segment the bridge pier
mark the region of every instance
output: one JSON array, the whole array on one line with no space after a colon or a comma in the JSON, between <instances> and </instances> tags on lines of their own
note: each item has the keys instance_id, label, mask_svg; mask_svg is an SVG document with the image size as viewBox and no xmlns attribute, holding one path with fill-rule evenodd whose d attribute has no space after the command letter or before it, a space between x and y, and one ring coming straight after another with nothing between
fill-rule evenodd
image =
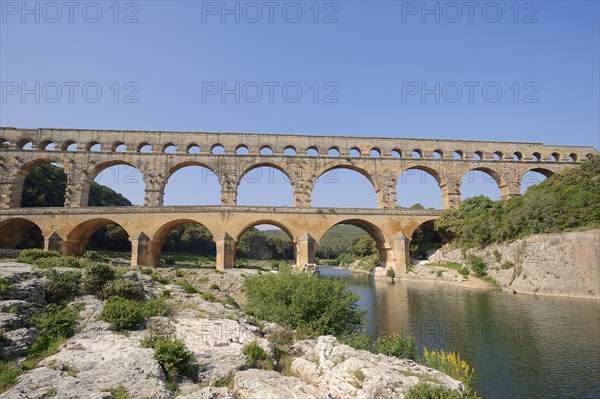
<instances>
[{"instance_id":1,"label":"bridge pier","mask_svg":"<svg viewBox=\"0 0 600 399\"><path fill-rule=\"evenodd\" d=\"M154 263L152 257L150 239L145 233L141 232L136 236L130 239L132 251L131 254L131 266L154 266Z\"/></svg>"},{"instance_id":2,"label":"bridge pier","mask_svg":"<svg viewBox=\"0 0 600 399\"><path fill-rule=\"evenodd\" d=\"M308 264L315 264L316 240L307 232L297 239L296 248L296 266L302 267Z\"/></svg>"},{"instance_id":3,"label":"bridge pier","mask_svg":"<svg viewBox=\"0 0 600 399\"><path fill-rule=\"evenodd\" d=\"M409 248L410 240L404 234L400 233L394 239L393 245L395 256L395 261L393 266L396 278L401 278L405 276L407 268L410 263L409 252Z\"/></svg>"},{"instance_id":4,"label":"bridge pier","mask_svg":"<svg viewBox=\"0 0 600 399\"><path fill-rule=\"evenodd\" d=\"M216 270L223 270L233 268L235 263L235 255L236 245L235 240L226 231L221 237L215 238L216 248Z\"/></svg>"},{"instance_id":5,"label":"bridge pier","mask_svg":"<svg viewBox=\"0 0 600 399\"><path fill-rule=\"evenodd\" d=\"M44 239L44 249L47 251L56 251L62 253L63 249L63 244L64 240L62 238L57 232L53 232L50 236Z\"/></svg>"}]
</instances>

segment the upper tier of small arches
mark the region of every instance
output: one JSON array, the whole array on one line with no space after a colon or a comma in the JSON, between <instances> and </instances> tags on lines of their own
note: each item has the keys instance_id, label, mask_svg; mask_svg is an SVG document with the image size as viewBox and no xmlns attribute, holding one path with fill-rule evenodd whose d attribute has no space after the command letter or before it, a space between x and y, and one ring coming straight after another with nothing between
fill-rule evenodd
<instances>
[{"instance_id":1,"label":"upper tier of small arches","mask_svg":"<svg viewBox=\"0 0 600 399\"><path fill-rule=\"evenodd\" d=\"M120 152L124 153L159 154L239 155L330 157L357 158L419 159L504 161L567 162L579 162L597 152L591 147L559 147L522 143L492 143L469 141L398 139L371 139L377 144L369 143L367 138L294 136L280 135L230 135L214 134L217 141L209 142L210 134L203 134L195 140L194 134L180 135L172 140L161 136L159 140L151 140L152 135L140 133L139 141L127 141L124 136L118 140L101 139L90 133L90 140L82 140L80 133L72 138L37 138L33 135L10 135L6 132L20 132L12 129L0 130L0 148L24 150L59 151ZM322 142L328 141L344 143L331 145ZM290 142L283 141L288 137L293 137ZM306 141L306 144L299 145L297 141ZM248 141L243 141L245 136L248 136ZM132 132L129 137L138 135ZM43 131L33 130L37 134ZM404 143L400 147L397 142Z\"/></svg>"}]
</instances>

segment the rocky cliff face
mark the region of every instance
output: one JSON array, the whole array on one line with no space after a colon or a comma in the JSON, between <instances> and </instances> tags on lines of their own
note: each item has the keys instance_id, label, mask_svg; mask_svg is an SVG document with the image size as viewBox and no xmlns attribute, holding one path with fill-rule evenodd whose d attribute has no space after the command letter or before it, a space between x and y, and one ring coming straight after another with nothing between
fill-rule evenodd
<instances>
[{"instance_id":1,"label":"rocky cliff face","mask_svg":"<svg viewBox=\"0 0 600 399\"><path fill-rule=\"evenodd\" d=\"M480 256L487 262L487 273L496 280L503 289L519 293L600 299L600 229L587 231L554 234L534 235L510 243L494 244L482 249L470 249L466 252L446 246L437 251L428 259L432 262L439 263L451 262L464 263L469 256Z\"/></svg>"}]
</instances>

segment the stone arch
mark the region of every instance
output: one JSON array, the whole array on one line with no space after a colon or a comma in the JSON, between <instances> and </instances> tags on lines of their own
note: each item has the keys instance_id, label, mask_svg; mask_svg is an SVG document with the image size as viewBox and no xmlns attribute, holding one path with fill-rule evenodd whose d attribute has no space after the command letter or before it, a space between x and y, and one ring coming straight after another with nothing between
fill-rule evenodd
<instances>
[{"instance_id":1,"label":"stone arch","mask_svg":"<svg viewBox=\"0 0 600 399\"><path fill-rule=\"evenodd\" d=\"M163 178L161 178L159 183L160 187L161 198L164 196L167 186L172 176L178 171L187 167L200 167L206 169L210 173L216 176L217 181L219 186L217 196L219 199L215 204L216 205L220 204L220 198L222 188L223 184L221 176L215 172L214 168L207 164L199 161L184 161L176 164L168 169ZM202 183L208 182L209 176L202 176ZM161 202L162 205L162 199Z\"/></svg>"},{"instance_id":2,"label":"stone arch","mask_svg":"<svg viewBox=\"0 0 600 399\"><path fill-rule=\"evenodd\" d=\"M449 240L441 233L434 230L434 224L436 217L422 220L418 223L412 224L409 228L404 231L410 241L410 244L408 250L410 258L422 260L426 259L428 251L443 246L441 245Z\"/></svg>"},{"instance_id":3,"label":"stone arch","mask_svg":"<svg viewBox=\"0 0 600 399\"><path fill-rule=\"evenodd\" d=\"M125 152L127 151L127 147L125 143L121 141L115 141L111 146L111 152Z\"/></svg>"},{"instance_id":4,"label":"stone arch","mask_svg":"<svg viewBox=\"0 0 600 399\"><path fill-rule=\"evenodd\" d=\"M147 153L152 152L153 149L151 144L149 142L145 141L140 143L139 143L136 148L136 152L141 153ZM146 147L150 147L148 148L145 150Z\"/></svg>"},{"instance_id":5,"label":"stone arch","mask_svg":"<svg viewBox=\"0 0 600 399\"><path fill-rule=\"evenodd\" d=\"M369 156L372 158L380 158L382 153L380 148L376 147L372 147L369 152Z\"/></svg>"},{"instance_id":6,"label":"stone arch","mask_svg":"<svg viewBox=\"0 0 600 399\"><path fill-rule=\"evenodd\" d=\"M419 159L423 158L423 151L420 149L413 149L411 153L411 157L415 159Z\"/></svg>"},{"instance_id":7,"label":"stone arch","mask_svg":"<svg viewBox=\"0 0 600 399\"><path fill-rule=\"evenodd\" d=\"M465 154L464 153L462 150L457 150L453 152L453 158L456 159L464 159Z\"/></svg>"},{"instance_id":8,"label":"stone arch","mask_svg":"<svg viewBox=\"0 0 600 399\"><path fill-rule=\"evenodd\" d=\"M24 234L30 229L36 227L42 232L42 238L46 237L45 236L44 232L38 224L26 218L16 217L0 222L0 248L7 248L11 249L16 248L19 243L22 239Z\"/></svg>"},{"instance_id":9,"label":"stone arch","mask_svg":"<svg viewBox=\"0 0 600 399\"><path fill-rule=\"evenodd\" d=\"M576 153L572 153L570 154L569 154L567 158L568 162L577 162L578 158Z\"/></svg>"},{"instance_id":10,"label":"stone arch","mask_svg":"<svg viewBox=\"0 0 600 399\"><path fill-rule=\"evenodd\" d=\"M540 153L538 152L533 152L532 155L531 160L537 162L541 161L542 159L542 157Z\"/></svg>"},{"instance_id":11,"label":"stone arch","mask_svg":"<svg viewBox=\"0 0 600 399\"><path fill-rule=\"evenodd\" d=\"M259 154L264 156L265 155L273 155L274 153L274 152L273 148L269 145L262 145L259 150Z\"/></svg>"},{"instance_id":12,"label":"stone arch","mask_svg":"<svg viewBox=\"0 0 600 399\"><path fill-rule=\"evenodd\" d=\"M172 220L160 226L156 231L152 237L150 237L149 249L150 255L150 263L155 266L160 264L163 244L164 244L168 234L173 230L179 226L187 224L197 224L206 228L211 235L214 241L215 237L215 233L210 227L205 224L193 219L175 219L177 220Z\"/></svg>"},{"instance_id":13,"label":"stone arch","mask_svg":"<svg viewBox=\"0 0 600 399\"><path fill-rule=\"evenodd\" d=\"M98 141L97 141L94 140L87 143L85 149L87 151L94 151L94 152L98 151L102 151L102 144ZM95 147L98 146L98 148L94 150L93 148Z\"/></svg>"},{"instance_id":14,"label":"stone arch","mask_svg":"<svg viewBox=\"0 0 600 399\"><path fill-rule=\"evenodd\" d=\"M0 149L5 148L10 148L10 141L7 139L3 137L0 137Z\"/></svg>"},{"instance_id":15,"label":"stone arch","mask_svg":"<svg viewBox=\"0 0 600 399\"><path fill-rule=\"evenodd\" d=\"M335 146L334 146L330 148L329 147L327 154L327 156L332 157L340 157L341 152L339 147Z\"/></svg>"},{"instance_id":16,"label":"stone arch","mask_svg":"<svg viewBox=\"0 0 600 399\"><path fill-rule=\"evenodd\" d=\"M395 158L402 158L402 150L397 148L395 148L390 151L390 157Z\"/></svg>"},{"instance_id":17,"label":"stone arch","mask_svg":"<svg viewBox=\"0 0 600 399\"><path fill-rule=\"evenodd\" d=\"M395 186L396 190L396 206L409 207L417 203L425 206L439 209L443 207L443 202L444 192L441 176L437 170L424 165L414 165L403 169L397 177ZM415 180L408 177L419 172L425 172L425 176L421 175L419 179L421 184L426 184L423 189L415 191L413 186L419 183ZM407 190L402 189L410 186L410 192L414 192L417 197L412 200L407 202L403 202L405 198L404 194ZM431 177L434 181L434 189L431 185L427 185L427 176ZM433 196L438 198L439 202L430 202ZM425 192L425 197L422 196Z\"/></svg>"},{"instance_id":18,"label":"stone arch","mask_svg":"<svg viewBox=\"0 0 600 399\"><path fill-rule=\"evenodd\" d=\"M551 177L555 172L546 168L538 167L530 167L521 174L519 181L519 188L522 195L530 186L535 185L541 183L539 179L539 175L543 175L543 179Z\"/></svg>"},{"instance_id":19,"label":"stone arch","mask_svg":"<svg viewBox=\"0 0 600 399\"><path fill-rule=\"evenodd\" d=\"M515 151L512 155L513 160L520 161L523 159L523 154L521 152L517 151Z\"/></svg>"},{"instance_id":20,"label":"stone arch","mask_svg":"<svg viewBox=\"0 0 600 399\"><path fill-rule=\"evenodd\" d=\"M74 140L71 139L64 141L61 146L61 150L66 151L77 151L77 142ZM75 148L71 150L69 150L69 147L73 146L71 145L75 145Z\"/></svg>"},{"instance_id":21,"label":"stone arch","mask_svg":"<svg viewBox=\"0 0 600 399\"><path fill-rule=\"evenodd\" d=\"M300 251L299 244L299 239L290 228L283 223L270 218L263 218L265 219L254 220L242 226L237 233L234 232L232 251L229 255L233 257L233 263L235 263L235 258L237 254L238 247L245 233L254 227L262 225L270 225L281 229L289 238L292 244L293 252L293 259L298 259L298 255Z\"/></svg>"},{"instance_id":22,"label":"stone arch","mask_svg":"<svg viewBox=\"0 0 600 399\"><path fill-rule=\"evenodd\" d=\"M347 224L359 227L372 237L376 243L377 248L380 256L380 265L385 268L394 266L395 257L394 256L393 248L388 238L380 228L371 222L358 218L349 218L336 221L329 225L325 226L322 230L315 234L314 238L317 243L321 241L326 232L335 226Z\"/></svg>"},{"instance_id":23,"label":"stone arch","mask_svg":"<svg viewBox=\"0 0 600 399\"><path fill-rule=\"evenodd\" d=\"M286 145L283 151L283 155L286 156L295 156L297 155L297 151L295 147L291 145Z\"/></svg>"},{"instance_id":24,"label":"stone arch","mask_svg":"<svg viewBox=\"0 0 600 399\"><path fill-rule=\"evenodd\" d=\"M306 153L307 156L316 157L318 157L320 153L318 147L316 146L311 146L307 148Z\"/></svg>"},{"instance_id":25,"label":"stone arch","mask_svg":"<svg viewBox=\"0 0 600 399\"><path fill-rule=\"evenodd\" d=\"M498 161L503 159L503 155L505 155L500 151L495 151L493 154L493 156L494 160Z\"/></svg>"},{"instance_id":26,"label":"stone arch","mask_svg":"<svg viewBox=\"0 0 600 399\"><path fill-rule=\"evenodd\" d=\"M482 160L484 159L484 155L483 152L478 150L473 153L473 159L476 160Z\"/></svg>"},{"instance_id":27,"label":"stone arch","mask_svg":"<svg viewBox=\"0 0 600 399\"><path fill-rule=\"evenodd\" d=\"M433 151L432 152L432 157L435 159L443 159L444 157L444 153L441 149L437 149Z\"/></svg>"},{"instance_id":28,"label":"stone arch","mask_svg":"<svg viewBox=\"0 0 600 399\"><path fill-rule=\"evenodd\" d=\"M240 174L235 187L236 194L236 198L238 198L238 205L241 205L239 201L240 187L244 181L254 184L264 180L265 179L271 183L275 183L275 176L269 174L268 176L262 176L262 173L255 178L251 177L246 177L249 173L257 169L264 168L271 168L282 173L282 178L285 185L289 185L291 188L291 196L289 204L293 207L295 195L295 190L294 183L286 169L280 165L274 162L260 162L251 165L244 169Z\"/></svg>"},{"instance_id":29,"label":"stone arch","mask_svg":"<svg viewBox=\"0 0 600 399\"><path fill-rule=\"evenodd\" d=\"M211 151L210 153L214 155L221 155L225 154L225 148L222 144L218 143L215 144L211 146Z\"/></svg>"},{"instance_id":30,"label":"stone arch","mask_svg":"<svg viewBox=\"0 0 600 399\"><path fill-rule=\"evenodd\" d=\"M174 143L170 142L165 144L162 147L162 153L176 153L177 151L177 147ZM169 151L170 151L172 152L168 152ZM172 151L171 150L172 148Z\"/></svg>"},{"instance_id":31,"label":"stone arch","mask_svg":"<svg viewBox=\"0 0 600 399\"><path fill-rule=\"evenodd\" d=\"M40 142L39 147L39 149L49 151L55 150L56 148L56 143L52 140L48 139ZM52 146L52 148L48 148L51 146Z\"/></svg>"},{"instance_id":32,"label":"stone arch","mask_svg":"<svg viewBox=\"0 0 600 399\"><path fill-rule=\"evenodd\" d=\"M509 198L511 194L508 186L498 171L492 168L486 167L472 167L462 176L460 181L461 189L462 191L462 184L464 177L473 172L481 172L494 180L500 192L500 196L503 198Z\"/></svg>"},{"instance_id":33,"label":"stone arch","mask_svg":"<svg viewBox=\"0 0 600 399\"><path fill-rule=\"evenodd\" d=\"M141 175L142 182L146 187L146 177L138 166L131 162L122 160L111 160L92 166L84 172L83 177L80 201L80 206L84 207L88 206L89 196L89 191L92 183L101 172L113 166L124 165L129 166L137 170ZM126 182L132 176L129 174L123 176L123 182ZM122 179L119 176L119 181Z\"/></svg>"},{"instance_id":34,"label":"stone arch","mask_svg":"<svg viewBox=\"0 0 600 399\"><path fill-rule=\"evenodd\" d=\"M354 165L350 164L337 164L327 168L322 172L318 175L316 180L320 179L327 173L337 169L345 169L353 171L358 173L366 178L371 185L376 195L378 207L383 207L384 200L383 199L383 194L381 191L377 182L371 173L364 169ZM311 190L311 200L312 200L314 189L314 184Z\"/></svg>"},{"instance_id":35,"label":"stone arch","mask_svg":"<svg viewBox=\"0 0 600 399\"><path fill-rule=\"evenodd\" d=\"M25 180L30 172L34 170L37 167L43 164L61 163L58 158L54 158L48 157L46 153L43 158L39 158L22 165L20 169L15 176L13 182L11 190L10 199L10 208L17 208L21 207L21 203L24 187Z\"/></svg>"},{"instance_id":36,"label":"stone arch","mask_svg":"<svg viewBox=\"0 0 600 399\"><path fill-rule=\"evenodd\" d=\"M247 155L249 154L249 150L248 146L244 144L240 144L235 147L235 154L238 155Z\"/></svg>"},{"instance_id":37,"label":"stone arch","mask_svg":"<svg viewBox=\"0 0 600 399\"><path fill-rule=\"evenodd\" d=\"M186 146L186 153L189 154L200 154L201 152L201 146L196 143L191 143Z\"/></svg>"},{"instance_id":38,"label":"stone arch","mask_svg":"<svg viewBox=\"0 0 600 399\"><path fill-rule=\"evenodd\" d=\"M556 152L553 152L550 156L549 160L552 162L559 162L560 160L560 154Z\"/></svg>"},{"instance_id":39,"label":"stone arch","mask_svg":"<svg viewBox=\"0 0 600 399\"><path fill-rule=\"evenodd\" d=\"M25 146L31 145L32 149L34 145L34 141L30 138L20 138L16 143L16 145L17 149L26 150Z\"/></svg>"},{"instance_id":40,"label":"stone arch","mask_svg":"<svg viewBox=\"0 0 600 399\"><path fill-rule=\"evenodd\" d=\"M356 147L353 147L349 149L348 154L349 157L354 157L358 158L362 157L362 154L360 148Z\"/></svg>"},{"instance_id":41,"label":"stone arch","mask_svg":"<svg viewBox=\"0 0 600 399\"><path fill-rule=\"evenodd\" d=\"M95 218L79 223L68 232L63 243L63 255L79 256L83 255L85 248L93 234L102 227L113 224L117 225L124 229L128 236L132 238L133 234L125 226L112 219L106 218Z\"/></svg>"}]
</instances>

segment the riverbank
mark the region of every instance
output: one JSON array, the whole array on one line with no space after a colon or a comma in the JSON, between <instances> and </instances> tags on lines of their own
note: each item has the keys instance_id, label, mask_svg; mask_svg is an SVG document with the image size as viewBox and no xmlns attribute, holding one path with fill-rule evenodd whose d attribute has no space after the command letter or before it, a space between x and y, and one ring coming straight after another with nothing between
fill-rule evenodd
<instances>
[{"instance_id":1,"label":"riverbank","mask_svg":"<svg viewBox=\"0 0 600 399\"><path fill-rule=\"evenodd\" d=\"M67 307L81 308L74 334L36 364L25 370L0 397L6 399L37 397L151 398L172 398L176 393L178 398L244 399L257 398L401 398L416 384L427 382L457 390L462 390L462 384L441 373L406 359L400 359L354 349L337 341L335 337L323 336L307 339L297 337L278 325L253 319L244 313L245 295L240 291L245 277L271 272L254 268L230 270L219 272L211 268L159 268L117 267L118 279L128 281L142 288L146 299L160 299L165 303L166 314L149 317L137 328L126 333L116 332L100 317L106 301L95 295L79 295ZM2 355L12 361L5 369L14 370L20 364L32 364L33 360L26 355L40 333L31 320L47 307L47 290L50 281L44 270L17 262L0 262L0 276L5 284L0 296L0 327L2 331ZM190 376L176 376L171 381L155 357L154 350L141 344L158 329L165 331L183 342L191 352L196 371ZM248 354L248 345L260 346L272 363L272 370L256 368ZM82 272L76 268L54 268L57 273Z\"/></svg>"},{"instance_id":2,"label":"riverbank","mask_svg":"<svg viewBox=\"0 0 600 399\"><path fill-rule=\"evenodd\" d=\"M480 257L487 266L486 273L495 280L502 289L509 292L547 296L558 296L600 300L600 229L593 230L552 234L533 235L510 243L494 244L482 249L471 248L465 251L446 245L429 257L429 261L435 263L466 263L471 257Z\"/></svg>"}]
</instances>

